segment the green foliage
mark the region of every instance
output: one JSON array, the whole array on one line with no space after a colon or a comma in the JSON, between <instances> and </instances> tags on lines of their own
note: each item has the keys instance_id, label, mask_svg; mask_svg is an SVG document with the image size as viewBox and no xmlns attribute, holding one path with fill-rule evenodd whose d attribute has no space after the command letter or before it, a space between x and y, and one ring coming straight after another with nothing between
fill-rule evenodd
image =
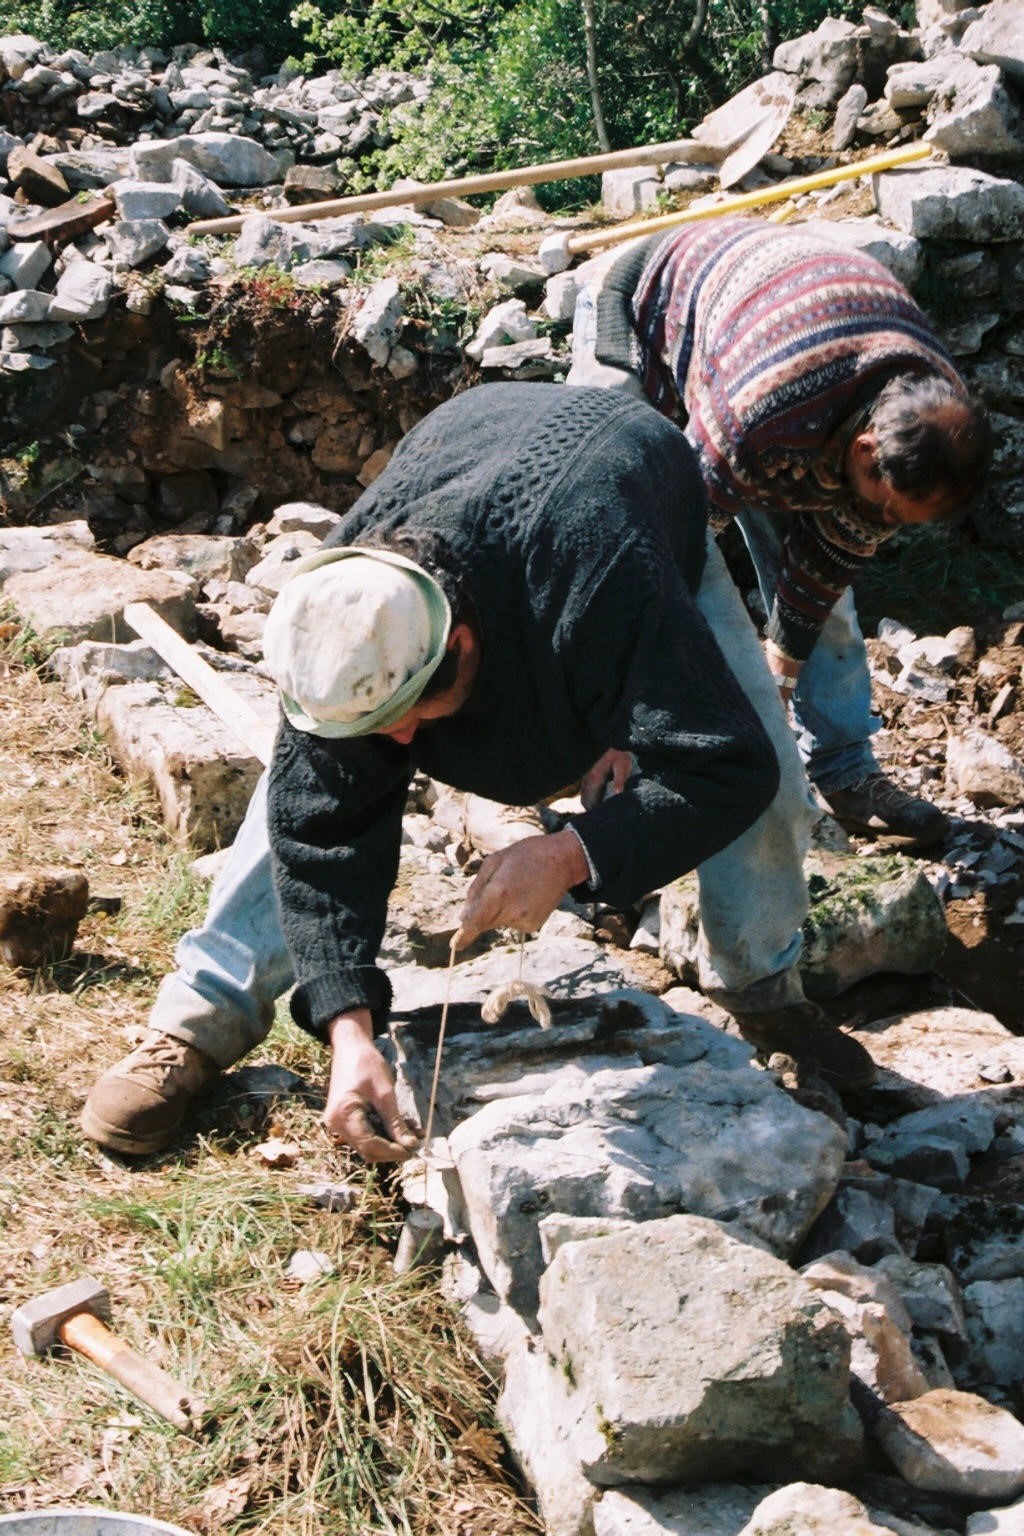
<instances>
[{"instance_id":1,"label":"green foliage","mask_svg":"<svg viewBox=\"0 0 1024 1536\"><path fill-rule=\"evenodd\" d=\"M302 32L312 52L307 55L307 66L324 57L353 74L385 66L413 70L448 62L470 62L484 49L495 22L505 7L500 0L451 0L442 8L428 0L350 0L346 5L325 6L302 0L291 12L292 24Z\"/></svg>"},{"instance_id":2,"label":"green foliage","mask_svg":"<svg viewBox=\"0 0 1024 1536\"><path fill-rule=\"evenodd\" d=\"M165 47L192 42L238 49L258 42L281 57L301 41L290 20L291 0L105 0L99 5L87 0L17 0L4 11L3 31L25 31L59 48L76 47L88 52L132 44Z\"/></svg>"},{"instance_id":3,"label":"green foliage","mask_svg":"<svg viewBox=\"0 0 1024 1536\"><path fill-rule=\"evenodd\" d=\"M896 614L919 634L944 633L956 625L996 619L1008 605L1020 600L1021 586L1018 561L1007 560L1005 551L989 547L970 518L952 528L940 525L900 532L883 546L857 579L857 607L864 632L873 633L881 617Z\"/></svg>"}]
</instances>

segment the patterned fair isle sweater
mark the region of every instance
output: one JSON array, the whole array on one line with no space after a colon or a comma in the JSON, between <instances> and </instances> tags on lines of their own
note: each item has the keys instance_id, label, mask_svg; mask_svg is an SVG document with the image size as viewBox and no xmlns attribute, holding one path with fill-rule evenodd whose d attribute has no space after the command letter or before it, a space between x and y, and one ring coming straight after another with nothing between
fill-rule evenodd
<instances>
[{"instance_id":1,"label":"patterned fair isle sweater","mask_svg":"<svg viewBox=\"0 0 1024 1536\"><path fill-rule=\"evenodd\" d=\"M390 1004L390 985L376 963L398 865L402 816L410 779L417 766L444 783L510 804L530 804L578 779L609 746L633 751L639 770L624 791L574 819L598 878L597 898L627 903L708 859L752 824L776 792L778 768L768 739L692 600L703 569L707 513L695 457L679 430L635 397L540 383L475 387L438 408L407 435L385 470L331 534L329 544L364 543L378 533L401 529L435 536L463 578L481 631L481 664L469 698L457 715L424 726L407 747L377 734L343 741L319 738L281 724L270 776L269 826L282 919L298 982L292 1005L298 1023L317 1034L343 1009L367 1006L380 1024Z\"/></svg>"},{"instance_id":2,"label":"patterned fair isle sweater","mask_svg":"<svg viewBox=\"0 0 1024 1536\"><path fill-rule=\"evenodd\" d=\"M677 417L698 454L711 505L712 524L719 527L743 508L761 507L787 514L788 527L769 636L791 659L805 661L837 599L881 543L895 532L864 504L854 502L844 472L845 453L878 389L899 372L941 374L967 393L955 367L905 289L873 257L753 218L723 217L635 243L609 271L597 301L597 360L638 373L648 397L664 414Z\"/></svg>"}]
</instances>

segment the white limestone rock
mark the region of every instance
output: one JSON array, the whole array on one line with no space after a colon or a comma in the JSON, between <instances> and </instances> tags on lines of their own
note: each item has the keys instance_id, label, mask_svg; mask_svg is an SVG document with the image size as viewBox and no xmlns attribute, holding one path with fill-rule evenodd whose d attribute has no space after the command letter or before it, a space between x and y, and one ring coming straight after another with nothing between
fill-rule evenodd
<instances>
[{"instance_id":1,"label":"white limestone rock","mask_svg":"<svg viewBox=\"0 0 1024 1536\"><path fill-rule=\"evenodd\" d=\"M129 563L145 570L161 569L182 571L201 581L242 582L259 558L255 543L244 537L178 534L152 536L136 545L128 554Z\"/></svg>"},{"instance_id":2,"label":"white limestone rock","mask_svg":"<svg viewBox=\"0 0 1024 1536\"><path fill-rule=\"evenodd\" d=\"M1014 0L993 0L980 8L977 15L967 27L960 41L960 50L980 63L998 66L1005 76L1018 86L1024 84L1024 13Z\"/></svg>"},{"instance_id":3,"label":"white limestone rock","mask_svg":"<svg viewBox=\"0 0 1024 1536\"><path fill-rule=\"evenodd\" d=\"M1024 800L1024 763L1000 740L977 729L972 728L948 738L946 759L947 781L952 794L966 796L977 805L987 807L998 805L1016 807Z\"/></svg>"},{"instance_id":4,"label":"white limestone rock","mask_svg":"<svg viewBox=\"0 0 1024 1536\"><path fill-rule=\"evenodd\" d=\"M114 290L114 283L109 270L97 263L87 259L69 264L58 278L51 308L51 318L55 320L80 321L102 318L108 310Z\"/></svg>"},{"instance_id":5,"label":"white limestone rock","mask_svg":"<svg viewBox=\"0 0 1024 1536\"><path fill-rule=\"evenodd\" d=\"M876 1520L856 1497L838 1489L805 1483L794 1483L777 1490L762 1501L737 1536L887 1536L898 1527ZM929 1536L926 1528L918 1526L921 1536Z\"/></svg>"},{"instance_id":6,"label":"white limestone rock","mask_svg":"<svg viewBox=\"0 0 1024 1536\"><path fill-rule=\"evenodd\" d=\"M310 533L320 539L325 538L342 520L340 514L318 504L302 502L290 502L279 505L268 520L266 527L268 535L272 538L282 534L292 534L300 531Z\"/></svg>"},{"instance_id":7,"label":"white limestone rock","mask_svg":"<svg viewBox=\"0 0 1024 1536\"><path fill-rule=\"evenodd\" d=\"M802 1268L803 1277L844 1320L851 1339L851 1373L886 1403L914 1399L929 1390L930 1384L914 1358L911 1341L912 1321L894 1285L883 1276L858 1264L843 1253L835 1253Z\"/></svg>"},{"instance_id":8,"label":"white limestone rock","mask_svg":"<svg viewBox=\"0 0 1024 1536\"><path fill-rule=\"evenodd\" d=\"M377 282L364 294L360 307L353 312L351 323L351 334L364 348L374 362L383 367L388 364L391 354L398 342L398 334L403 311L403 303L397 278L386 278Z\"/></svg>"},{"instance_id":9,"label":"white limestone rock","mask_svg":"<svg viewBox=\"0 0 1024 1536\"><path fill-rule=\"evenodd\" d=\"M909 168L884 172L872 178L878 212L904 232L920 238L972 241L980 244L1024 238L1024 187L1013 181L960 165L918 170Z\"/></svg>"},{"instance_id":10,"label":"white limestone rock","mask_svg":"<svg viewBox=\"0 0 1024 1536\"><path fill-rule=\"evenodd\" d=\"M856 1033L882 1071L873 1092L882 1102L891 1097L906 1113L908 1106L923 1108L959 1094L985 1093L987 1099L1011 1117L1024 1079L1024 1040L1014 1035L992 1016L975 1010L949 1007L887 1017L858 1028Z\"/></svg>"},{"instance_id":11,"label":"white limestone rock","mask_svg":"<svg viewBox=\"0 0 1024 1536\"><path fill-rule=\"evenodd\" d=\"M686 1020L674 1064L630 1065L555 1076L550 1083L524 1095L488 1104L450 1132L449 1144L459 1174L469 1222L483 1266L497 1293L523 1309L532 1308L542 1263L537 1221L551 1210L587 1216L624 1216L642 1220L678 1210L739 1222L783 1255L794 1251L835 1188L845 1152L845 1135L834 1122L802 1107L777 1087L773 1079L749 1066L749 1048L695 1019ZM731 1061L723 1064L721 1046L737 1047Z\"/></svg>"},{"instance_id":12,"label":"white limestone rock","mask_svg":"<svg viewBox=\"0 0 1024 1536\"><path fill-rule=\"evenodd\" d=\"M0 528L0 587L13 573L34 571L47 568L68 554L95 550L95 540L87 522L83 520L75 520L71 522L39 527Z\"/></svg>"},{"instance_id":13,"label":"white limestone rock","mask_svg":"<svg viewBox=\"0 0 1024 1536\"><path fill-rule=\"evenodd\" d=\"M114 198L119 218L126 221L151 220L164 220L177 211L181 205L181 194L172 184L138 181L126 178L112 183L109 189Z\"/></svg>"},{"instance_id":14,"label":"white limestone rock","mask_svg":"<svg viewBox=\"0 0 1024 1536\"><path fill-rule=\"evenodd\" d=\"M606 1490L594 1508L594 1536L737 1536L763 1498L772 1490L768 1485L716 1483L694 1488L658 1490L640 1488Z\"/></svg>"},{"instance_id":15,"label":"white limestone rock","mask_svg":"<svg viewBox=\"0 0 1024 1536\"><path fill-rule=\"evenodd\" d=\"M130 270L141 266L164 248L170 239L170 231L160 219L147 219L130 222L119 220L104 227L103 235L112 257L115 271Z\"/></svg>"},{"instance_id":16,"label":"white limestone rock","mask_svg":"<svg viewBox=\"0 0 1024 1536\"><path fill-rule=\"evenodd\" d=\"M5 597L22 619L30 623L37 634L69 645L83 640L124 641L134 637L122 618L125 605L136 601L147 602L180 633L190 637L194 632L195 581L180 572L142 571L121 560L82 549L67 552L61 560L43 568L8 575L4 588Z\"/></svg>"},{"instance_id":17,"label":"white limestone rock","mask_svg":"<svg viewBox=\"0 0 1024 1536\"><path fill-rule=\"evenodd\" d=\"M246 583L274 596L280 591L290 575L297 561L318 549L322 541L314 534L300 528L277 536L266 543L261 551L259 561L248 570L245 577Z\"/></svg>"},{"instance_id":18,"label":"white limestone rock","mask_svg":"<svg viewBox=\"0 0 1024 1536\"><path fill-rule=\"evenodd\" d=\"M532 1340L523 1340L514 1345L506 1357L504 1382L495 1413L515 1457L533 1487L547 1536L594 1536L593 1507L599 1491L583 1472L572 1434L576 1413L570 1386L563 1373L552 1366L545 1351Z\"/></svg>"},{"instance_id":19,"label":"white limestone rock","mask_svg":"<svg viewBox=\"0 0 1024 1536\"><path fill-rule=\"evenodd\" d=\"M829 1475L849 1469L859 1450L859 1432L852 1423L847 1384L849 1345L843 1325L797 1274L740 1231L691 1215L641 1222L631 1230L562 1245L542 1279L540 1317L545 1346L569 1386L568 1398L575 1420L571 1437L587 1478L604 1486L626 1482L696 1482L748 1472L775 1477L784 1468L816 1469Z\"/></svg>"},{"instance_id":20,"label":"white limestone rock","mask_svg":"<svg viewBox=\"0 0 1024 1536\"><path fill-rule=\"evenodd\" d=\"M1008 1412L971 1393L938 1388L908 1403L896 1403L883 1408L872 1432L903 1478L915 1487L968 1499L1015 1499L1024 1489L1024 1427Z\"/></svg>"},{"instance_id":21,"label":"white limestone rock","mask_svg":"<svg viewBox=\"0 0 1024 1536\"><path fill-rule=\"evenodd\" d=\"M464 349L467 355L477 361L481 359L485 350L509 342L515 343L536 337L536 326L529 316L522 300L513 298L506 300L490 309L482 318L473 337Z\"/></svg>"},{"instance_id":22,"label":"white limestone rock","mask_svg":"<svg viewBox=\"0 0 1024 1536\"><path fill-rule=\"evenodd\" d=\"M8 278L15 289L31 290L36 288L39 280L48 270L53 262L51 252L43 241L17 241L0 256L0 277Z\"/></svg>"},{"instance_id":23,"label":"white limestone rock","mask_svg":"<svg viewBox=\"0 0 1024 1536\"><path fill-rule=\"evenodd\" d=\"M281 180L283 173L279 160L255 140L244 135L215 131L190 134L170 140L156 140L137 143L132 151L132 174L144 180L172 180L174 161L184 160L220 187L255 187L268 185Z\"/></svg>"},{"instance_id":24,"label":"white limestone rock","mask_svg":"<svg viewBox=\"0 0 1024 1536\"><path fill-rule=\"evenodd\" d=\"M202 852L224 847L236 834L262 767L227 725L202 703L183 702L181 681L147 647L137 641L131 645L83 644L58 650L50 662L68 692L86 700L94 712L99 730L129 777L153 784L169 827ZM203 655L212 666L229 674L232 687L264 723L268 745L272 742L279 714L276 693L271 684L231 658L204 648Z\"/></svg>"}]
</instances>

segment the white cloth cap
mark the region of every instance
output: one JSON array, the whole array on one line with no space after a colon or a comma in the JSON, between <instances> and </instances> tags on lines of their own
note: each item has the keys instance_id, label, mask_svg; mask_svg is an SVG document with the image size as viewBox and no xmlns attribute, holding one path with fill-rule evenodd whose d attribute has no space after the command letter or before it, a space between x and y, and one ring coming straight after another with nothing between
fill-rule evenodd
<instances>
[{"instance_id":1,"label":"white cloth cap","mask_svg":"<svg viewBox=\"0 0 1024 1536\"><path fill-rule=\"evenodd\" d=\"M388 728L413 705L444 657L451 620L449 605L439 585L415 563L385 550L340 547L322 550L300 562L272 606L264 632L264 658L279 688L286 716L297 729L328 737L356 736Z\"/></svg>"}]
</instances>

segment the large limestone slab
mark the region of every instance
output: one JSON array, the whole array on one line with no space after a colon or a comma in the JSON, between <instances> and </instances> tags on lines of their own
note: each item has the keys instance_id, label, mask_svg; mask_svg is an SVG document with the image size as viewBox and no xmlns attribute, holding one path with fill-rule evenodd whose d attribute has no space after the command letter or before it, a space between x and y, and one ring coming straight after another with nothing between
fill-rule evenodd
<instances>
[{"instance_id":1,"label":"large limestone slab","mask_svg":"<svg viewBox=\"0 0 1024 1536\"><path fill-rule=\"evenodd\" d=\"M535 1493L547 1536L594 1536L593 1509L599 1491L583 1472L572 1436L577 1413L565 1374L555 1369L535 1340L523 1339L506 1356L504 1382L495 1412L513 1453Z\"/></svg>"},{"instance_id":2,"label":"large limestone slab","mask_svg":"<svg viewBox=\"0 0 1024 1536\"><path fill-rule=\"evenodd\" d=\"M955 239L980 243L1016 240L1024 237L1024 187L1008 179L996 177L971 168L953 166L926 170L903 169L886 172L872 178L878 213L906 233L924 239Z\"/></svg>"},{"instance_id":3,"label":"large limestone slab","mask_svg":"<svg viewBox=\"0 0 1024 1536\"><path fill-rule=\"evenodd\" d=\"M588 1071L569 1065L541 1090L488 1103L450 1133L449 1142L480 1261L497 1293L526 1312L532 1309L542 1263L538 1221L549 1212L646 1220L680 1210L740 1223L783 1255L793 1252L833 1193L843 1162L846 1136L834 1122L799 1105L776 1085L774 1078L749 1066L749 1050L695 1017L684 1022L687 1063L625 1064ZM737 1046L732 1061L722 1062L721 1045Z\"/></svg>"},{"instance_id":4,"label":"large limestone slab","mask_svg":"<svg viewBox=\"0 0 1024 1536\"><path fill-rule=\"evenodd\" d=\"M158 570L144 571L115 558L80 549L69 551L48 567L11 574L4 585L5 596L22 620L29 622L39 636L71 645L83 641L124 642L133 637L122 615L127 603L147 602L177 631L189 638L194 633L196 583L184 573Z\"/></svg>"},{"instance_id":5,"label":"large limestone slab","mask_svg":"<svg viewBox=\"0 0 1024 1536\"><path fill-rule=\"evenodd\" d=\"M909 1402L883 1408L872 1432L905 1480L917 1488L972 1499L1012 1499L1024 1491L1024 1427L1007 1411L973 1394L940 1388Z\"/></svg>"},{"instance_id":6,"label":"large limestone slab","mask_svg":"<svg viewBox=\"0 0 1024 1536\"><path fill-rule=\"evenodd\" d=\"M960 55L952 66L947 83L934 98L930 108L931 124L923 137L954 159L1018 159L1024 149L1024 115L1000 68L995 65L979 65Z\"/></svg>"},{"instance_id":7,"label":"large limestone slab","mask_svg":"<svg viewBox=\"0 0 1024 1536\"><path fill-rule=\"evenodd\" d=\"M178 137L168 141L152 141L136 144L132 152L131 173L143 180L169 181L173 179L175 161L183 160L219 186L232 187L262 186L281 180L282 173L278 160L254 139L215 130Z\"/></svg>"},{"instance_id":8,"label":"large limestone slab","mask_svg":"<svg viewBox=\"0 0 1024 1536\"><path fill-rule=\"evenodd\" d=\"M960 50L981 63L995 65L1010 79L1018 85L1024 85L1024 11L1017 0L992 0L984 6L967 28L960 42Z\"/></svg>"},{"instance_id":9,"label":"large limestone slab","mask_svg":"<svg viewBox=\"0 0 1024 1536\"><path fill-rule=\"evenodd\" d=\"M76 520L71 522L44 527L0 528L0 587L16 572L29 572L48 568L57 560L71 553L94 550L95 540L85 520Z\"/></svg>"},{"instance_id":10,"label":"large limestone slab","mask_svg":"<svg viewBox=\"0 0 1024 1536\"><path fill-rule=\"evenodd\" d=\"M144 570L161 569L183 571L201 581L242 582L259 558L259 551L253 540L243 537L179 534L166 534L150 537L129 551L128 562Z\"/></svg>"},{"instance_id":11,"label":"large limestone slab","mask_svg":"<svg viewBox=\"0 0 1024 1536\"><path fill-rule=\"evenodd\" d=\"M562 933L557 914L527 946L493 944L486 954L453 967L442 1072L437 1089L434 1126L443 1137L483 1106L497 1100L539 1094L558 1082L587 1081L596 1071L638 1067L655 1059L681 1065L711 1050L715 1059L729 1063L750 1060L750 1048L720 1033L713 1044L692 1034L692 1018L680 1016L649 994L632 988L608 963L607 950L588 939ZM451 922L463 891L450 876L437 881L435 861L434 898L429 918L414 918L404 896L400 894L381 950L396 992L392 1029L400 1101L422 1119L429 1104L441 1010L448 990L447 943L443 944L444 964L426 965L432 946L425 934L428 924ZM551 1029L540 1030L522 1000L512 1002L495 1027L483 1023L482 1004L497 989L521 974L535 983L542 978L553 1021ZM394 964L412 946L420 951L419 966ZM402 893L409 877L400 871L398 891ZM403 850L403 868L409 870L409 850Z\"/></svg>"},{"instance_id":12,"label":"large limestone slab","mask_svg":"<svg viewBox=\"0 0 1024 1536\"><path fill-rule=\"evenodd\" d=\"M522 959L519 942L494 942L488 952L455 965L449 987L446 968L413 963L399 964L389 971L395 997L395 1007L401 1013L440 1008L448 996L453 1003L478 1007L492 994L518 980L522 971L526 980L554 998L588 998L597 993L641 984L641 974L632 968L624 952L614 952L579 933L550 934ZM429 943L441 934L431 926L420 926ZM453 913L446 907L440 933L450 929ZM521 1007L512 1016L524 1016Z\"/></svg>"},{"instance_id":13,"label":"large limestone slab","mask_svg":"<svg viewBox=\"0 0 1024 1536\"><path fill-rule=\"evenodd\" d=\"M771 1490L767 1485L721 1483L698 1487L655 1491L638 1487L627 1490L609 1489L594 1508L594 1536L739 1536L755 1509Z\"/></svg>"},{"instance_id":14,"label":"large limestone slab","mask_svg":"<svg viewBox=\"0 0 1024 1536\"><path fill-rule=\"evenodd\" d=\"M872 1094L888 1104L899 1103L903 1112L932 1105L958 1095L979 1093L1004 1116L1014 1117L1014 1105L1024 1098L1024 1040L1012 1034L994 1016L965 1008L948 1007L883 1018L858 1028L856 1033L882 1071ZM949 1105L946 1113L954 1113L955 1106ZM892 1118L891 1106L884 1118Z\"/></svg>"},{"instance_id":15,"label":"large limestone slab","mask_svg":"<svg viewBox=\"0 0 1024 1536\"><path fill-rule=\"evenodd\" d=\"M876 1521L856 1497L839 1489L804 1483L794 1483L775 1491L760 1503L739 1536L887 1536L897 1527L909 1532L910 1526L896 1527L892 1523ZM927 1528L915 1524L913 1529L923 1536L927 1536Z\"/></svg>"},{"instance_id":16,"label":"large limestone slab","mask_svg":"<svg viewBox=\"0 0 1024 1536\"><path fill-rule=\"evenodd\" d=\"M138 642L130 646L87 643L56 651L50 662L68 691L87 701L94 713L100 731L129 776L154 787L167 825L203 853L227 845L235 836L263 766L240 745L239 738L180 682L147 647ZM205 657L213 666L230 669L232 685L249 707L265 714L269 725L277 720L277 701L266 681L232 665L229 659L207 650Z\"/></svg>"},{"instance_id":17,"label":"large limestone slab","mask_svg":"<svg viewBox=\"0 0 1024 1536\"><path fill-rule=\"evenodd\" d=\"M794 1271L743 1235L701 1217L673 1216L602 1237L561 1245L542 1280L540 1316L545 1346L567 1381L577 1417L572 1436L586 1476L598 1484L696 1482L748 1472L775 1477L788 1468L848 1470L860 1443L848 1399L849 1342L841 1322Z\"/></svg>"}]
</instances>

